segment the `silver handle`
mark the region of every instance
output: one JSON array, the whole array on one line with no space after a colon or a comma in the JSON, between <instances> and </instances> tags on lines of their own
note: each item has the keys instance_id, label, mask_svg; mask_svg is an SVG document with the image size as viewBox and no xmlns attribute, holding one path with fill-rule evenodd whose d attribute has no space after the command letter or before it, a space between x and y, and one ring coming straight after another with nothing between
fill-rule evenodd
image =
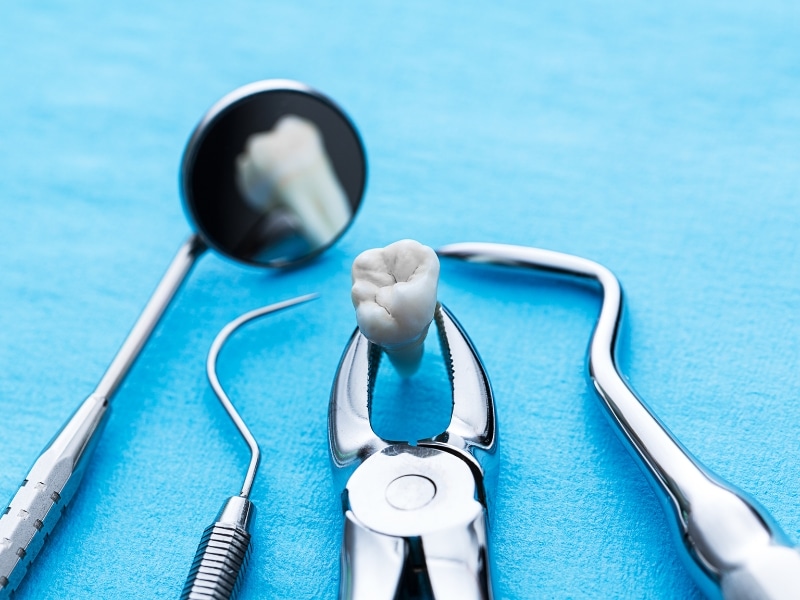
<instances>
[{"instance_id":1,"label":"silver handle","mask_svg":"<svg viewBox=\"0 0 800 600\"><path fill-rule=\"evenodd\" d=\"M198 257L208 248L199 235L192 235L180 248L161 281L95 390L82 404L38 458L25 480L0 519L0 600L7 599L19 584L78 487L89 455L103 423L109 401L129 371L161 317Z\"/></svg>"},{"instance_id":2,"label":"silver handle","mask_svg":"<svg viewBox=\"0 0 800 600\"><path fill-rule=\"evenodd\" d=\"M29 565L34 559L74 494L82 477L86 461L82 460L90 454L92 443L105 422L108 406L107 398L94 394L87 398L35 462L28 475L0 519L0 598L7 598L19 585Z\"/></svg>"},{"instance_id":3,"label":"silver handle","mask_svg":"<svg viewBox=\"0 0 800 600\"><path fill-rule=\"evenodd\" d=\"M345 514L345 525L340 559L341 569L339 600L392 600L398 598L432 598L436 600L492 600L493 596L490 573L485 510L479 510L470 521L457 526L419 536L404 537L382 534L364 525L349 509Z\"/></svg>"},{"instance_id":4,"label":"silver handle","mask_svg":"<svg viewBox=\"0 0 800 600\"><path fill-rule=\"evenodd\" d=\"M249 524L255 509L253 504L248 500L239 496L235 496L228 499L220 511L215 522L205 530L197 549L195 557L181 595L181 600L229 600L235 597L241 585L242 574L248 562L251 537L248 530Z\"/></svg>"},{"instance_id":5,"label":"silver handle","mask_svg":"<svg viewBox=\"0 0 800 600\"><path fill-rule=\"evenodd\" d=\"M136 322L104 374L95 392L111 399L142 350L160 319L198 258L207 250L208 246L198 234L193 234L182 244Z\"/></svg>"}]
</instances>

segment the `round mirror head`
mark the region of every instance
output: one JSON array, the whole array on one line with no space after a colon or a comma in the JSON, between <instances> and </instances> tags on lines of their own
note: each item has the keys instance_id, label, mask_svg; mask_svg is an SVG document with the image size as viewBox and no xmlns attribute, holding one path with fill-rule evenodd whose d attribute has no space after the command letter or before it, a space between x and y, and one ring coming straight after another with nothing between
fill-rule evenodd
<instances>
[{"instance_id":1,"label":"round mirror head","mask_svg":"<svg viewBox=\"0 0 800 600\"><path fill-rule=\"evenodd\" d=\"M276 267L291 265L315 256L339 238L351 223L359 207L366 183L366 158L360 138L349 118L330 99L300 83L284 80L268 80L247 85L228 94L210 109L195 129L184 153L181 170L182 194L185 208L196 229L209 246L234 259L252 264Z\"/></svg>"}]
</instances>

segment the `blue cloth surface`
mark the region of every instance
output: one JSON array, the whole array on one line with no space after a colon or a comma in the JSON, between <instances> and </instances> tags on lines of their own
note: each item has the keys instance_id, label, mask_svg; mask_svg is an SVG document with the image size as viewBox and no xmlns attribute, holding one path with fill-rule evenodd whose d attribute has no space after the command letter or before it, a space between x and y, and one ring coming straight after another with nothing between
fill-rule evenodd
<instances>
[{"instance_id":1,"label":"blue cloth surface","mask_svg":"<svg viewBox=\"0 0 800 600\"><path fill-rule=\"evenodd\" d=\"M688 448L713 470L757 497L796 542L800 539L800 107L800 4L784 1L504 3L356 2L113 3L48 1L5 4L0 21L0 333L0 499L10 498L39 452L99 379L188 231L175 183L182 149L197 120L218 97L249 81L280 76L305 81L337 99L360 128L371 164L368 191L355 224L333 249L305 268L282 273L243 267L212 254L202 258L114 400L108 424L78 495L18 592L18 600L66 598L170 598L179 595L200 535L226 497L238 491L248 456L205 381L204 360L212 339L225 323L249 309L303 293L320 291L321 299L254 323L234 336L220 358L220 377L264 449L255 489L254 551L241 598L335 598L342 515L330 476L325 416L332 377L355 321L349 298L349 266L358 252L409 236L433 247L463 240L531 245L586 256L611 267L626 288L629 318L622 368L638 392ZM485 361L499 405L501 469L491 529L495 591L500 598L693 598L701 596L680 562L657 498L609 425L585 374L585 350L600 302L591 290L504 271L444 262L439 295L464 325ZM403 384L385 372L375 418L378 432L415 438L437 433L449 417L444 378L434 368Z\"/></svg>"}]
</instances>

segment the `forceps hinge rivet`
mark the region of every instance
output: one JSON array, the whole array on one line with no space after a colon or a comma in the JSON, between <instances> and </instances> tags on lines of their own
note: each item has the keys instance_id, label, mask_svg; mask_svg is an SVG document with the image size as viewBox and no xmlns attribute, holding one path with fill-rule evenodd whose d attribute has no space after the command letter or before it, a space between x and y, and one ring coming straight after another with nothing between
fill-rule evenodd
<instances>
[{"instance_id":1,"label":"forceps hinge rivet","mask_svg":"<svg viewBox=\"0 0 800 600\"><path fill-rule=\"evenodd\" d=\"M427 505L432 501L436 494L436 487L433 481L423 476L410 474L399 477L391 482L387 487L386 492L386 500L393 507L399 510L415 510L423 507Z\"/></svg>"}]
</instances>

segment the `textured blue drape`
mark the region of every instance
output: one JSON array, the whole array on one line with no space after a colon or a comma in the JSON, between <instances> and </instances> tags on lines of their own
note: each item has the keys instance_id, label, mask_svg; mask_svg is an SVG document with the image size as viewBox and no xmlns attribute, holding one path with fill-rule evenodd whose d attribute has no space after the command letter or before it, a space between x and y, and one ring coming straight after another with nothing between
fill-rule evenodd
<instances>
[{"instance_id":1,"label":"textured blue drape","mask_svg":"<svg viewBox=\"0 0 800 600\"><path fill-rule=\"evenodd\" d=\"M99 379L188 230L175 184L181 151L195 123L214 101L241 83L282 76L307 82L335 98L358 124L368 150L370 177L364 205L353 227L334 249L304 269L281 273L245 268L212 255L203 257L114 401L111 417L79 494L20 590L18 600L68 598L174 598L182 586L199 538L226 496L237 492L248 457L205 382L204 359L216 331L244 310L316 290L321 299L254 324L236 335L221 356L221 378L264 448L264 459L255 487L254 553L241 598L335 598L341 519L328 467L326 420L328 393L337 362L355 322L349 299L349 265L359 251L410 236L432 246L461 241L490 241L533 245L585 256L604 263L621 278L629 304L624 370L641 396L703 462L759 499L795 540L800 540L800 13L797 2L577 2L571 3L349 2L112 3L48 1L4 3L0 20L0 503L10 498L37 454ZM642 475L615 436L585 376L584 352L599 305L593 290L511 272L444 263L440 296L467 329L486 363L498 402L501 470L491 531L497 598L691 598L700 596L678 559L662 510ZM430 436L448 420L443 373L433 370L403 384L385 372L375 418L381 432Z\"/></svg>"}]
</instances>

